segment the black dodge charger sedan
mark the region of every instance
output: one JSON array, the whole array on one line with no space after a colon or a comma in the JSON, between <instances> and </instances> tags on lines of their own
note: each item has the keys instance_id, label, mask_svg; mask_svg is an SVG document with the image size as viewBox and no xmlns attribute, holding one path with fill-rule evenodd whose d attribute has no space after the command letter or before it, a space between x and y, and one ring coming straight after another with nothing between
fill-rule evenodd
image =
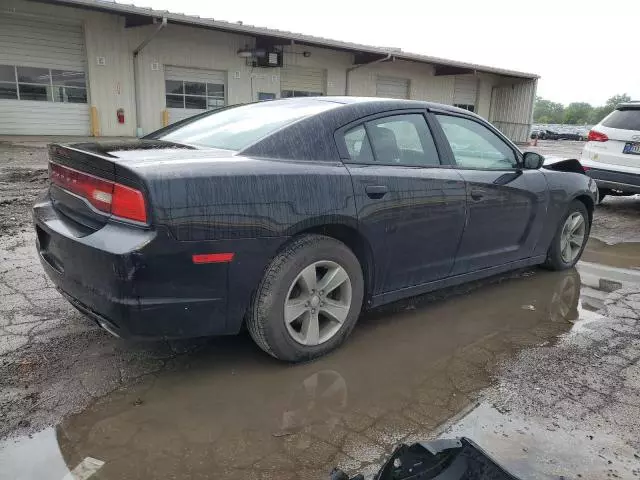
<instances>
[{"instance_id":1,"label":"black dodge charger sedan","mask_svg":"<svg viewBox=\"0 0 640 480\"><path fill-rule=\"evenodd\" d=\"M575 159L548 164L536 152L523 153L488 122L465 110L426 102L345 97L322 97L278 100L211 111L170 126L138 140L50 146L50 190L33 206L37 245L43 268L70 302L112 334L125 337L174 338L238 333L245 324L256 343L269 354L287 361L307 360L332 350L349 335L362 309L521 267L542 264L553 269L567 269L577 262L588 238L597 189Z\"/></svg>"}]
</instances>

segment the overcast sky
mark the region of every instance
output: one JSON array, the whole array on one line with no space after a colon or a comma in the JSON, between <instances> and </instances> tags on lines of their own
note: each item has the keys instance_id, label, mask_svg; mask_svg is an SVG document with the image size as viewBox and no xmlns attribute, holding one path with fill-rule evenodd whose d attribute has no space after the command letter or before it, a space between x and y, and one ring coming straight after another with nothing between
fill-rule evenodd
<instances>
[{"instance_id":1,"label":"overcast sky","mask_svg":"<svg viewBox=\"0 0 640 480\"><path fill-rule=\"evenodd\" d=\"M640 0L436 0L318 0L314 1L266 0L133 0L136 5L182 13L279 29L372 45L401 48L405 51L534 73L541 76L537 93L544 98L564 103L583 101L599 106L614 94L628 93L633 99L640 99L640 44L637 33L640 16Z\"/></svg>"}]
</instances>

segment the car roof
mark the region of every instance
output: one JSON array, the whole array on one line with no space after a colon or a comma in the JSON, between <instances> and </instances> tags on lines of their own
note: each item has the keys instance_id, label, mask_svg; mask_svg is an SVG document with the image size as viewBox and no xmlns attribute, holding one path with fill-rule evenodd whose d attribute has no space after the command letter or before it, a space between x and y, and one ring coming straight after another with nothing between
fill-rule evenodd
<instances>
[{"instance_id":1,"label":"car roof","mask_svg":"<svg viewBox=\"0 0 640 480\"><path fill-rule=\"evenodd\" d=\"M276 102L280 101L305 103L311 101L317 101L330 102L348 105L366 105L372 108L379 107L382 112L387 109L400 108L418 108L422 109L427 108L466 114L466 115L477 116L473 112L449 105L426 101L377 97L336 96L319 96L317 97L303 97L272 100Z\"/></svg>"}]
</instances>

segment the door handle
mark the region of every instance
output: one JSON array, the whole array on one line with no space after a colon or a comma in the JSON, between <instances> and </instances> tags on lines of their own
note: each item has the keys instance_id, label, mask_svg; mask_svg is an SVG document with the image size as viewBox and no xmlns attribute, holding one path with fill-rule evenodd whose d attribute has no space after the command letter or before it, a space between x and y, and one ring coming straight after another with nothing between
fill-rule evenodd
<instances>
[{"instance_id":1,"label":"door handle","mask_svg":"<svg viewBox=\"0 0 640 480\"><path fill-rule=\"evenodd\" d=\"M470 197L475 201L479 201L483 199L485 195L485 193L483 190L473 189L475 190L471 190Z\"/></svg>"},{"instance_id":2,"label":"door handle","mask_svg":"<svg viewBox=\"0 0 640 480\"><path fill-rule=\"evenodd\" d=\"M378 199L384 197L388 191L387 186L381 185L369 185L364 188L368 196L373 199Z\"/></svg>"}]
</instances>

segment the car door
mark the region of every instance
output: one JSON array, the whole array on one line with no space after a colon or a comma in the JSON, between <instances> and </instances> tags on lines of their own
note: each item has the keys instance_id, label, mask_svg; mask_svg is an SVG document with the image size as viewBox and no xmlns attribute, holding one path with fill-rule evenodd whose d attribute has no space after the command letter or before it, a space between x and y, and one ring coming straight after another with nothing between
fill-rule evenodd
<instances>
[{"instance_id":1,"label":"car door","mask_svg":"<svg viewBox=\"0 0 640 480\"><path fill-rule=\"evenodd\" d=\"M448 151L457 170L465 180L468 210L466 224L452 273L456 275L517 261L531 256L542 229L548 196L547 182L541 171L522 169L520 152L495 130L477 117L441 112L434 115L450 147Z\"/></svg>"},{"instance_id":2,"label":"car door","mask_svg":"<svg viewBox=\"0 0 640 480\"><path fill-rule=\"evenodd\" d=\"M375 269L373 291L375 295L418 285L445 277L450 273L465 221L465 196L464 181L458 172L447 165L442 165L423 111L402 111L372 117L349 125L338 132L337 139L343 160L351 174L360 229L371 245Z\"/></svg>"}]
</instances>

